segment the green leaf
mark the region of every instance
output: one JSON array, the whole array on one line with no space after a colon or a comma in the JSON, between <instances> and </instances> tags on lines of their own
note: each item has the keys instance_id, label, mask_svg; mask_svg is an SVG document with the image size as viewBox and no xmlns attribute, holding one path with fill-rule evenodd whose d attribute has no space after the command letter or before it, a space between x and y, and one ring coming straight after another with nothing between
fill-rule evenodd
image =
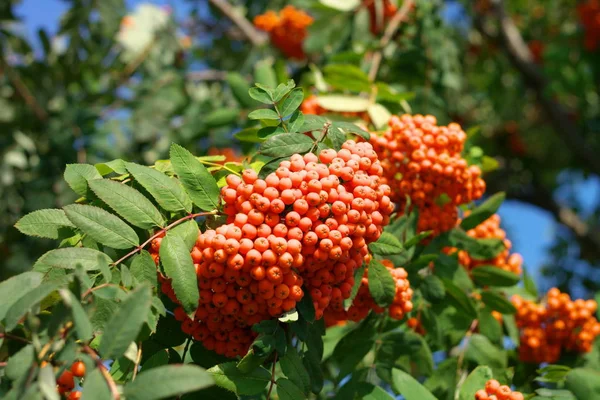
<instances>
[{"instance_id":1,"label":"green leaf","mask_svg":"<svg viewBox=\"0 0 600 400\"><path fill-rule=\"evenodd\" d=\"M357 96L337 95L322 95L317 97L318 105L327 110L337 112L362 112L367 111L371 103L369 99Z\"/></svg>"},{"instance_id":2,"label":"green leaf","mask_svg":"<svg viewBox=\"0 0 600 400\"><path fill-rule=\"evenodd\" d=\"M21 295L12 305L6 313L5 320L5 327L6 331L10 331L16 327L23 316L40 303L48 296L58 288L58 285L54 283L45 283L36 287Z\"/></svg>"},{"instance_id":3,"label":"green leaf","mask_svg":"<svg viewBox=\"0 0 600 400\"><path fill-rule=\"evenodd\" d=\"M329 84L338 89L345 90L351 90L359 92L370 92L371 86L368 76L366 73L356 66L351 64L329 64L322 69L325 75L325 79Z\"/></svg>"},{"instance_id":4,"label":"green leaf","mask_svg":"<svg viewBox=\"0 0 600 400\"><path fill-rule=\"evenodd\" d=\"M369 285L369 291L374 300L379 306L384 307L390 305L395 297L396 289L395 282L389 270L377 260L371 260L367 270Z\"/></svg>"},{"instance_id":5,"label":"green leaf","mask_svg":"<svg viewBox=\"0 0 600 400\"><path fill-rule=\"evenodd\" d=\"M101 208L89 205L73 204L64 207L64 211L71 222L85 233L98 242L107 246L117 249L127 249L139 245L139 238L134 230L119 218Z\"/></svg>"},{"instance_id":6,"label":"green leaf","mask_svg":"<svg viewBox=\"0 0 600 400\"><path fill-rule=\"evenodd\" d=\"M534 280L532 278L530 274L528 273L526 268L523 268L523 278L524 286L527 292L537 299L538 295L538 292L537 287Z\"/></svg>"},{"instance_id":7,"label":"green leaf","mask_svg":"<svg viewBox=\"0 0 600 400\"><path fill-rule=\"evenodd\" d=\"M303 100L304 96L303 89L301 88L295 88L289 93L283 102L280 108L281 116L285 117L292 114L301 104Z\"/></svg>"},{"instance_id":8,"label":"green leaf","mask_svg":"<svg viewBox=\"0 0 600 400\"><path fill-rule=\"evenodd\" d=\"M520 277L516 274L502 269L492 265L483 265L481 266L477 266L471 273L473 279L478 285L485 286L507 287L516 285L520 281Z\"/></svg>"},{"instance_id":9,"label":"green leaf","mask_svg":"<svg viewBox=\"0 0 600 400\"><path fill-rule=\"evenodd\" d=\"M371 104L368 108L368 114L373 124L377 129L381 129L387 126L392 114L382 105L377 103L375 104Z\"/></svg>"},{"instance_id":10,"label":"green leaf","mask_svg":"<svg viewBox=\"0 0 600 400\"><path fill-rule=\"evenodd\" d=\"M403 395L406 400L438 400L429 391L410 375L400 369L394 368L392 371L392 386L395 392Z\"/></svg>"},{"instance_id":11,"label":"green leaf","mask_svg":"<svg viewBox=\"0 0 600 400\"><path fill-rule=\"evenodd\" d=\"M501 343L503 335L502 326L493 316L492 311L489 307L485 307L479 310L479 331L482 335L486 336L489 340L495 343Z\"/></svg>"},{"instance_id":12,"label":"green leaf","mask_svg":"<svg viewBox=\"0 0 600 400\"><path fill-rule=\"evenodd\" d=\"M143 195L138 191L124 184L105 179L90 181L90 187L96 195L122 217L130 223L142 229L150 229L157 226L163 227L166 222L156 207Z\"/></svg>"},{"instance_id":13,"label":"green leaf","mask_svg":"<svg viewBox=\"0 0 600 400\"><path fill-rule=\"evenodd\" d=\"M294 134L287 133L279 134L272 136L261 145L260 153L272 157L286 157L296 153L305 153L311 150L314 143L310 138L304 135L293 133Z\"/></svg>"},{"instance_id":14,"label":"green leaf","mask_svg":"<svg viewBox=\"0 0 600 400\"><path fill-rule=\"evenodd\" d=\"M170 156L174 169L182 184L196 206L203 210L210 211L218 208L220 204L219 189L215 180L208 170L188 151L184 148L176 144L172 144L170 151Z\"/></svg>"},{"instance_id":15,"label":"green leaf","mask_svg":"<svg viewBox=\"0 0 600 400\"><path fill-rule=\"evenodd\" d=\"M214 385L212 377L203 368L193 365L166 365L146 370L141 372L134 381L127 383L124 388L124 395L129 400L157 400L167 398L202 389Z\"/></svg>"},{"instance_id":16,"label":"green leaf","mask_svg":"<svg viewBox=\"0 0 600 400\"><path fill-rule=\"evenodd\" d=\"M229 362L217 365L207 370L211 374L217 386L233 392L239 395L255 395L263 391L263 390L270 381L272 375L265 368L259 367L250 373L244 374L236 368L236 362Z\"/></svg>"},{"instance_id":17,"label":"green leaf","mask_svg":"<svg viewBox=\"0 0 600 400\"><path fill-rule=\"evenodd\" d=\"M193 220L188 220L176 226L169 231L173 234L180 237L186 245L188 249L188 252L192 250L198 238L199 228L197 222Z\"/></svg>"},{"instance_id":18,"label":"green leaf","mask_svg":"<svg viewBox=\"0 0 600 400\"><path fill-rule=\"evenodd\" d=\"M300 132L300 128L304 125L305 120L305 116L304 115L301 111L297 110L291 115L291 116L289 120L287 121L288 127L289 132L293 133L296 132Z\"/></svg>"},{"instance_id":19,"label":"green leaf","mask_svg":"<svg viewBox=\"0 0 600 400\"><path fill-rule=\"evenodd\" d=\"M271 109L258 109L249 113L248 116L249 119L258 120L280 120L279 114L273 110Z\"/></svg>"},{"instance_id":20,"label":"green leaf","mask_svg":"<svg viewBox=\"0 0 600 400\"><path fill-rule=\"evenodd\" d=\"M505 199L507 195L503 192L500 192L490 197L484 202L477 207L466 217L462 221L460 225L462 229L467 230L473 229L485 221L497 212L498 209Z\"/></svg>"},{"instance_id":21,"label":"green leaf","mask_svg":"<svg viewBox=\"0 0 600 400\"><path fill-rule=\"evenodd\" d=\"M202 119L207 128L216 128L224 126L229 125L237 121L240 117L240 113L239 109L235 108L220 108L222 109L217 109L211 112Z\"/></svg>"},{"instance_id":22,"label":"green leaf","mask_svg":"<svg viewBox=\"0 0 600 400\"><path fill-rule=\"evenodd\" d=\"M258 133L260 129L256 128L245 128L234 134L235 138L242 142L255 143L262 143L264 140L264 138L260 137Z\"/></svg>"},{"instance_id":23,"label":"green leaf","mask_svg":"<svg viewBox=\"0 0 600 400\"><path fill-rule=\"evenodd\" d=\"M477 318L477 311L473 303L470 298L466 295L464 291L462 290L451 281L447 279L442 279L446 290L446 294L449 300L451 300L453 305L460 311L464 312L468 317L473 319Z\"/></svg>"},{"instance_id":24,"label":"green leaf","mask_svg":"<svg viewBox=\"0 0 600 400\"><path fill-rule=\"evenodd\" d=\"M365 382L357 382L355 389L356 391L355 398L358 398L362 400L393 400L394 398L391 394L387 392L381 387Z\"/></svg>"},{"instance_id":25,"label":"green leaf","mask_svg":"<svg viewBox=\"0 0 600 400\"><path fill-rule=\"evenodd\" d=\"M478 260L491 260L503 251L505 248L503 240L494 238L478 239L473 238L467 235L466 232L460 229L454 229L449 232L448 238L452 246L468 252L471 258Z\"/></svg>"},{"instance_id":26,"label":"green leaf","mask_svg":"<svg viewBox=\"0 0 600 400\"><path fill-rule=\"evenodd\" d=\"M354 275L354 284L352 288L350 297L345 300L345 308L348 309L354 300L360 288L366 267L364 262L360 267L355 270Z\"/></svg>"},{"instance_id":27,"label":"green leaf","mask_svg":"<svg viewBox=\"0 0 600 400\"><path fill-rule=\"evenodd\" d=\"M305 400L306 396L299 387L290 380L284 378L280 378L276 380L277 393L280 400Z\"/></svg>"},{"instance_id":28,"label":"green leaf","mask_svg":"<svg viewBox=\"0 0 600 400\"><path fill-rule=\"evenodd\" d=\"M122 175L127 174L127 170L125 166L125 161L120 159L116 159L111 161L103 163L99 163L95 164L95 167L103 177L106 175L113 172L117 174Z\"/></svg>"},{"instance_id":29,"label":"green leaf","mask_svg":"<svg viewBox=\"0 0 600 400\"><path fill-rule=\"evenodd\" d=\"M284 83L279 84L273 92L273 98L274 102L278 102L286 96L295 86L295 82L291 79Z\"/></svg>"},{"instance_id":30,"label":"green leaf","mask_svg":"<svg viewBox=\"0 0 600 400\"><path fill-rule=\"evenodd\" d=\"M248 95L253 99L262 103L267 104L272 104L274 103L273 99L272 94L265 90L265 89L257 87L253 87L248 90Z\"/></svg>"},{"instance_id":31,"label":"green leaf","mask_svg":"<svg viewBox=\"0 0 600 400\"><path fill-rule=\"evenodd\" d=\"M109 400L113 399L109 388L107 383L100 370L97 368L92 371L86 375L83 387L81 399L84 400Z\"/></svg>"},{"instance_id":32,"label":"green leaf","mask_svg":"<svg viewBox=\"0 0 600 400\"><path fill-rule=\"evenodd\" d=\"M303 297L297 304L297 308L300 314L307 322L311 323L315 321L315 310L313 302L309 292L305 291Z\"/></svg>"},{"instance_id":33,"label":"green leaf","mask_svg":"<svg viewBox=\"0 0 600 400\"><path fill-rule=\"evenodd\" d=\"M492 309L497 311L503 314L516 314L516 309L508 299L502 294L494 291L489 290L485 290L481 292L481 297L483 302Z\"/></svg>"},{"instance_id":34,"label":"green leaf","mask_svg":"<svg viewBox=\"0 0 600 400\"><path fill-rule=\"evenodd\" d=\"M499 370L505 368L507 364L507 356L506 352L493 345L486 337L480 334L473 334L469 340L465 354L465 359L469 360L478 365L488 365L494 370L498 369Z\"/></svg>"},{"instance_id":35,"label":"green leaf","mask_svg":"<svg viewBox=\"0 0 600 400\"><path fill-rule=\"evenodd\" d=\"M347 132L355 134L368 141L370 140L370 133L366 131L354 124L349 122L339 121L334 121L330 129L338 129Z\"/></svg>"},{"instance_id":36,"label":"green leaf","mask_svg":"<svg viewBox=\"0 0 600 400\"><path fill-rule=\"evenodd\" d=\"M163 209L174 212L181 211L191 212L192 208L192 203L190 198L176 181L163 173L148 167L132 163L127 163L127 168L133 176L156 200Z\"/></svg>"},{"instance_id":37,"label":"green leaf","mask_svg":"<svg viewBox=\"0 0 600 400\"><path fill-rule=\"evenodd\" d=\"M159 252L162 265L167 276L172 279L172 285L178 300L188 314L194 313L198 305L199 295L196 273L190 253L186 244L180 237L170 232L169 231L162 241Z\"/></svg>"},{"instance_id":38,"label":"green leaf","mask_svg":"<svg viewBox=\"0 0 600 400\"><path fill-rule=\"evenodd\" d=\"M45 272L50 269L54 268L69 269L75 269L80 266L87 271L94 271L100 269L100 263L112 264L113 260L109 256L104 253L94 249L78 247L63 248L52 250L46 253L39 258L34 265L33 269L38 271Z\"/></svg>"},{"instance_id":39,"label":"green leaf","mask_svg":"<svg viewBox=\"0 0 600 400\"><path fill-rule=\"evenodd\" d=\"M353 371L358 364L372 349L375 342L375 329L372 318L367 318L356 328L344 336L336 345L333 352L332 357L336 362L340 370L338 378L341 379Z\"/></svg>"},{"instance_id":40,"label":"green leaf","mask_svg":"<svg viewBox=\"0 0 600 400\"><path fill-rule=\"evenodd\" d=\"M256 82L255 85L265 90L272 91L267 88L275 88L277 85L277 78L271 60L262 60L255 63L254 68L254 77Z\"/></svg>"},{"instance_id":41,"label":"green leaf","mask_svg":"<svg viewBox=\"0 0 600 400\"><path fill-rule=\"evenodd\" d=\"M98 171L93 165L85 164L67 164L64 173L64 179L73 190L78 194L82 196L86 196L88 185L88 181L102 179L102 177Z\"/></svg>"},{"instance_id":42,"label":"green leaf","mask_svg":"<svg viewBox=\"0 0 600 400\"><path fill-rule=\"evenodd\" d=\"M398 254L404 251L402 244L395 236L387 232L383 232L377 241L369 244L368 246L370 251L374 254L380 255L382 256Z\"/></svg>"},{"instance_id":43,"label":"green leaf","mask_svg":"<svg viewBox=\"0 0 600 400\"><path fill-rule=\"evenodd\" d=\"M153 288L157 286L157 268L155 263L149 252L142 250L139 254L133 257L130 268L132 275L141 283L147 283Z\"/></svg>"},{"instance_id":44,"label":"green leaf","mask_svg":"<svg viewBox=\"0 0 600 400\"><path fill-rule=\"evenodd\" d=\"M254 107L256 104L250 96L249 97L248 91L250 87L248 83L239 73L235 72L228 72L227 75L226 80L231 90L233 95L240 104L245 108Z\"/></svg>"},{"instance_id":45,"label":"green leaf","mask_svg":"<svg viewBox=\"0 0 600 400\"><path fill-rule=\"evenodd\" d=\"M441 279L434 275L427 275L423 280L420 287L424 297L431 302L435 303L441 300L445 297L445 289L444 284Z\"/></svg>"},{"instance_id":46,"label":"green leaf","mask_svg":"<svg viewBox=\"0 0 600 400\"><path fill-rule=\"evenodd\" d=\"M77 337L82 341L86 342L92 338L93 331L91 323L86 312L83 308L80 302L80 299L76 298L74 294L70 291L62 288L59 292L65 304L71 311L73 318L73 326L77 334Z\"/></svg>"},{"instance_id":47,"label":"green leaf","mask_svg":"<svg viewBox=\"0 0 600 400\"><path fill-rule=\"evenodd\" d=\"M279 361L282 371L286 377L292 381L307 394L310 390L310 377L303 363L301 358L295 349L289 349L284 356Z\"/></svg>"},{"instance_id":48,"label":"green leaf","mask_svg":"<svg viewBox=\"0 0 600 400\"><path fill-rule=\"evenodd\" d=\"M145 321L151 306L151 291L149 286L141 286L128 294L106 325L98 349L101 356L105 359L115 359L121 357L125 352L132 341L135 341Z\"/></svg>"},{"instance_id":49,"label":"green leaf","mask_svg":"<svg viewBox=\"0 0 600 400\"><path fill-rule=\"evenodd\" d=\"M4 319L8 310L11 308L14 303L18 301L21 295L28 292L38 286L42 281L43 276L40 272L29 271L14 276L4 281L0 282L0 302L0 321Z\"/></svg>"},{"instance_id":50,"label":"green leaf","mask_svg":"<svg viewBox=\"0 0 600 400\"><path fill-rule=\"evenodd\" d=\"M4 373L7 378L13 381L15 381L22 377L29 369L35 360L35 354L34 350L33 345L30 344L25 346L15 353L9 357Z\"/></svg>"},{"instance_id":51,"label":"green leaf","mask_svg":"<svg viewBox=\"0 0 600 400\"><path fill-rule=\"evenodd\" d=\"M57 209L42 209L30 213L21 218L14 226L22 233L27 235L53 239L58 239L60 229L66 227L73 228L75 227L66 216L63 210Z\"/></svg>"},{"instance_id":52,"label":"green leaf","mask_svg":"<svg viewBox=\"0 0 600 400\"><path fill-rule=\"evenodd\" d=\"M459 400L473 400L475 397L475 393L485 387L487 381L493 378L492 370L486 366L479 366L469 374L467 378L464 382L460 389Z\"/></svg>"}]
</instances>

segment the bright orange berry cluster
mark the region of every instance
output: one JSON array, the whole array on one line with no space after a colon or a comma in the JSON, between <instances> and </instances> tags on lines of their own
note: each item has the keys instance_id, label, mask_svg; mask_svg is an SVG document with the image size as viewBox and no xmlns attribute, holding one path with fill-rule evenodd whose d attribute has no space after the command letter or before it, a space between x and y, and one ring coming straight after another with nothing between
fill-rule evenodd
<instances>
[{"instance_id":1,"label":"bright orange berry cluster","mask_svg":"<svg viewBox=\"0 0 600 400\"><path fill-rule=\"evenodd\" d=\"M456 224L458 217L457 206L468 203L481 197L485 190L485 183L481 177L481 169L476 166L469 166L461 154L467 135L458 124L452 123L447 126L438 126L435 116L412 115L393 116L390 120L388 129L383 134L371 133L371 142L379 156L384 170L384 177L382 181L392 187L392 199L403 211L407 195L419 211L418 231L432 230L435 235L453 228Z\"/></svg>"},{"instance_id":2,"label":"bright orange berry cluster","mask_svg":"<svg viewBox=\"0 0 600 400\"><path fill-rule=\"evenodd\" d=\"M480 390L476 392L475 396L475 400L524 400L524 397L522 393L517 391L512 391L510 387L506 385L502 385L496 380L493 379L486 382L485 389Z\"/></svg>"},{"instance_id":3,"label":"bright orange berry cluster","mask_svg":"<svg viewBox=\"0 0 600 400\"><path fill-rule=\"evenodd\" d=\"M292 310L303 296L302 285L309 291L319 320L326 309L343 310L343 301L350 296L356 269L370 258L367 245L378 239L394 208L389 198L390 187L381 183L382 168L371 145L348 140L339 152L328 148L319 154L293 155L264 179L259 179L256 172L250 169L243 171L242 176L229 175L221 192L228 223L218 228L201 233L191 254L196 267L200 292L200 302L194 320L188 318L182 308L175 309L175 317L183 323L182 329L204 343L206 348L231 357L244 354L254 335L249 328L254 324ZM162 278L161 290L176 302L176 296L168 280ZM156 238L151 246L156 261L161 238Z\"/></svg>"},{"instance_id":4,"label":"bright orange berry cluster","mask_svg":"<svg viewBox=\"0 0 600 400\"><path fill-rule=\"evenodd\" d=\"M522 361L539 363L544 362L554 363L559 359L563 349L578 352L587 352L591 350L594 339L600 334L600 324L593 315L597 308L597 303L592 300L584 300L580 299L572 301L567 293L561 293L558 289L554 288L548 292L545 304L539 304L524 299L517 295L513 296L512 303L517 309L516 320L521 332L519 353Z\"/></svg>"},{"instance_id":5,"label":"bright orange berry cluster","mask_svg":"<svg viewBox=\"0 0 600 400\"><path fill-rule=\"evenodd\" d=\"M70 369L64 370L57 380L57 389L59 393L69 400L75 400L81 398L81 391L73 391L75 384L74 377L80 378L84 377L86 370L85 365L82 361L77 361L72 364Z\"/></svg>"},{"instance_id":6,"label":"bright orange berry cluster","mask_svg":"<svg viewBox=\"0 0 600 400\"><path fill-rule=\"evenodd\" d=\"M493 265L504 270L520 275L522 271L521 267L523 261L521 255L517 253L510 254L510 250L512 246L510 240L506 238L506 232L500 226L501 219L499 215L495 214L486 220L473 229L467 231L467 234L472 237L478 239L493 238L502 239L504 243L505 249L493 259L485 260L478 260L472 259L466 251L461 250L458 254L459 263L465 267L469 272L475 268L482 265Z\"/></svg>"},{"instance_id":7,"label":"bright orange berry cluster","mask_svg":"<svg viewBox=\"0 0 600 400\"><path fill-rule=\"evenodd\" d=\"M580 20L585 32L584 47L589 51L594 51L599 47L600 43L600 0L587 0L586 2L579 4L577 8Z\"/></svg>"},{"instance_id":8,"label":"bright orange berry cluster","mask_svg":"<svg viewBox=\"0 0 600 400\"><path fill-rule=\"evenodd\" d=\"M387 23L393 16L396 12L397 8L390 0L383 0L383 9L380 17L378 14L378 11L376 7L376 0L364 0L362 5L366 6L369 13L370 29L371 33L376 35L383 31Z\"/></svg>"},{"instance_id":9,"label":"bright orange berry cluster","mask_svg":"<svg viewBox=\"0 0 600 400\"><path fill-rule=\"evenodd\" d=\"M368 268L366 268L362 278L361 285L351 306L347 311L343 310L327 310L325 316L327 326L335 325L340 321L350 320L356 322L365 318L372 309L377 314L385 312L385 309L377 305L370 294L368 278ZM386 267L393 277L396 284L396 290L394 299L391 305L387 308L390 317L397 320L403 319L405 314L411 311L413 307L411 300L413 292L407 279L408 273L402 268L395 268L392 262L388 260L381 260L382 264Z\"/></svg>"},{"instance_id":10,"label":"bright orange berry cluster","mask_svg":"<svg viewBox=\"0 0 600 400\"><path fill-rule=\"evenodd\" d=\"M289 4L278 13L270 10L265 13L254 18L254 25L259 29L268 32L272 43L276 47L287 57L301 60L306 57L302 46L307 34L307 27L313 23L313 18L303 11L299 10Z\"/></svg>"}]
</instances>

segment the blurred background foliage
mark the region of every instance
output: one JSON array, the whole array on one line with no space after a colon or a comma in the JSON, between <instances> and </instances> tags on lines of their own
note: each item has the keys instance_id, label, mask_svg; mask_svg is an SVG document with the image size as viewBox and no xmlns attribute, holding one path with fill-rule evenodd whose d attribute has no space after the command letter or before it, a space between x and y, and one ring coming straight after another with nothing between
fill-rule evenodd
<instances>
[{"instance_id":1,"label":"blurred background foliage","mask_svg":"<svg viewBox=\"0 0 600 400\"><path fill-rule=\"evenodd\" d=\"M242 148L233 135L245 127L247 110L255 106L245 91L254 80L272 86L293 77L307 92L369 93L351 66L368 72L381 41L369 31L369 12L355 0L246 0L178 0L169 7L137 2L135 8L121 0L64 0L68 7L54 34L40 28L35 38L20 29L26 16L17 15L18 0L0 1L0 237L1 279L30 268L33 261L53 244L38 240L34 243L11 227L20 216L37 209L60 207L75 200L62 178L65 163L99 163L119 158L150 164L166 156L171 142L177 142L197 154L226 154L232 159L252 149ZM409 112L435 115L442 122L458 121L473 137L468 157L482 163L487 171L488 193L505 190L508 198L535 206L552 216L560 226L545 259L546 285L590 293L600 288L600 275L594 268L600 261L600 201L588 190L582 191L578 182L595 181L600 173L600 96L600 51L593 37L599 33L584 17L587 1L559 0L481 0L467 1L419 0L385 47L378 75L378 99L393 113ZM307 11L315 19L304 44L307 60L286 60L250 22L267 9L279 10L289 3ZM513 221L511 228L517 231L525 221Z\"/></svg>"}]
</instances>

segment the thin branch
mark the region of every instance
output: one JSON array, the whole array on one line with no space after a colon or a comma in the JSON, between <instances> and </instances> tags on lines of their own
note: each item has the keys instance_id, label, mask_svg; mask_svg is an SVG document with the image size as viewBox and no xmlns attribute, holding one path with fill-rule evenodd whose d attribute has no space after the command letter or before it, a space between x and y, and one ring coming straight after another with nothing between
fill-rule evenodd
<instances>
[{"instance_id":1,"label":"thin branch","mask_svg":"<svg viewBox=\"0 0 600 400\"><path fill-rule=\"evenodd\" d=\"M456 387L455 395L455 399L459 399L458 398L460 392L459 390L462 384L461 374L463 374L462 367L464 360L465 354L469 344L470 339L477 328L479 320L475 319L472 322L467 332L466 331L465 338L463 348L458 356L457 363L457 381L458 383Z\"/></svg>"},{"instance_id":2,"label":"thin branch","mask_svg":"<svg viewBox=\"0 0 600 400\"><path fill-rule=\"evenodd\" d=\"M120 394L116 385L112 377L108 371L102 363L102 361L96 352L88 346L86 345L83 350L94 359L97 367L100 371L107 383L110 389L112 396L114 400L120 400Z\"/></svg>"},{"instance_id":3,"label":"thin branch","mask_svg":"<svg viewBox=\"0 0 600 400\"><path fill-rule=\"evenodd\" d=\"M480 32L487 38L499 43L506 53L513 66L517 69L523 78L525 85L535 93L539 103L559 136L570 151L587 166L589 170L600 176L600 159L587 144L576 124L572 122L567 112L560 104L549 97L546 93L548 86L548 82L534 62L530 51L513 21L506 12L503 0L493 0L493 11L498 22L499 33L493 32L487 26L482 16L476 16L474 22Z\"/></svg>"},{"instance_id":4,"label":"thin branch","mask_svg":"<svg viewBox=\"0 0 600 400\"><path fill-rule=\"evenodd\" d=\"M192 339L191 335L190 337L188 337L185 345L182 357L182 363L185 363L185 358L188 352Z\"/></svg>"},{"instance_id":5,"label":"thin branch","mask_svg":"<svg viewBox=\"0 0 600 400\"><path fill-rule=\"evenodd\" d=\"M175 226L187 220L197 218L195 217L213 215L217 214L217 211L212 211L210 212L204 212L186 215L186 216L179 219L170 224L166 227L158 231L147 240L143 243L132 250L124 256L119 259L110 265L118 265L131 256L140 251L153 240L166 232Z\"/></svg>"},{"instance_id":6,"label":"thin branch","mask_svg":"<svg viewBox=\"0 0 600 400\"><path fill-rule=\"evenodd\" d=\"M275 353L272 367L270 384L266 398L268 400L270 400L270 398L273 388L275 384L275 370L278 358L278 354L276 351Z\"/></svg>"},{"instance_id":7,"label":"thin branch","mask_svg":"<svg viewBox=\"0 0 600 400\"><path fill-rule=\"evenodd\" d=\"M402 23L405 19L412 8L414 4L414 0L404 0L401 8L397 11L388 24L384 33L379 43L379 50L374 54L371 66L369 72L369 79L371 82L375 81L383 56L384 49L389 43Z\"/></svg>"},{"instance_id":8,"label":"thin branch","mask_svg":"<svg viewBox=\"0 0 600 400\"><path fill-rule=\"evenodd\" d=\"M4 333L0 333L0 339L4 338L6 339L19 341L23 343L27 343L27 344L31 343L30 341L25 338L24 338L10 334Z\"/></svg>"},{"instance_id":9,"label":"thin branch","mask_svg":"<svg viewBox=\"0 0 600 400\"><path fill-rule=\"evenodd\" d=\"M12 69L13 68L0 57L0 72L4 72L9 80L12 84L19 95L25 102L27 105L41 122L46 122L48 118L48 114L45 109L41 106L31 92L23 82L17 72Z\"/></svg>"},{"instance_id":10,"label":"thin branch","mask_svg":"<svg viewBox=\"0 0 600 400\"><path fill-rule=\"evenodd\" d=\"M243 16L236 12L232 5L227 2L227 0L209 0L211 4L217 8L238 27L249 41L255 46L262 46L267 40L267 36L258 30Z\"/></svg>"},{"instance_id":11,"label":"thin branch","mask_svg":"<svg viewBox=\"0 0 600 400\"><path fill-rule=\"evenodd\" d=\"M134 366L132 378L132 382L136 378L141 360L142 356L142 344L140 341L138 344L138 350L135 363Z\"/></svg>"}]
</instances>

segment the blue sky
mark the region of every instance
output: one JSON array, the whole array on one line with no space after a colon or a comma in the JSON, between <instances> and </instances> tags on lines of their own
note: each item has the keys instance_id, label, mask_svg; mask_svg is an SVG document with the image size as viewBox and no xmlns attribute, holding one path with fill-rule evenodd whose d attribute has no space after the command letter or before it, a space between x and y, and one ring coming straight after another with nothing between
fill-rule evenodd
<instances>
[{"instance_id":1,"label":"blue sky","mask_svg":"<svg viewBox=\"0 0 600 400\"><path fill-rule=\"evenodd\" d=\"M537 278L538 270L545 260L547 249L551 245L557 226L550 214L533 206L513 201L508 201L500 208L500 215L513 243L513 250L522 254L529 271ZM47 29L51 34L56 31L58 20L68 7L67 3L59 0L24 0L17 8L18 15L24 18L28 34L35 38L40 27ZM574 192L579 199L589 209L600 193L600 184L596 181L585 183L580 183L558 193L556 198L562 198L569 195L568 191ZM185 0L148 0L144 1L136 0L125 0L128 8L134 8L136 4L146 2L161 5L170 5L174 10L176 15L185 15L190 6ZM448 13L447 17L451 19L456 17L452 8Z\"/></svg>"}]
</instances>

